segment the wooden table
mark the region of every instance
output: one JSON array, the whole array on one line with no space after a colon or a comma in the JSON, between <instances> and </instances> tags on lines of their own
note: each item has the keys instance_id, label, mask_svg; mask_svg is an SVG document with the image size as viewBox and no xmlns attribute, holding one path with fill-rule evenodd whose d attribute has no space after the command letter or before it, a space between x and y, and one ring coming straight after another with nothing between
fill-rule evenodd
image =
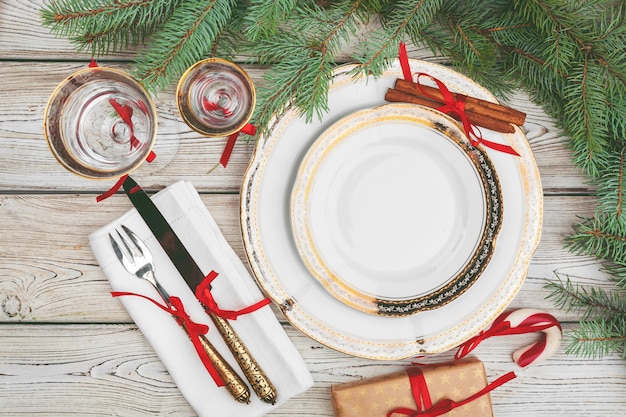
<instances>
[{"instance_id":1,"label":"wooden table","mask_svg":"<svg viewBox=\"0 0 626 417\"><path fill-rule=\"evenodd\" d=\"M124 213L132 206L122 193L98 204L94 198L111 186L112 182L88 181L65 171L50 154L43 132L43 112L51 92L64 77L88 64L90 55L77 53L65 39L56 39L38 22L42 0L5 0L0 3L0 231L0 416L115 416L194 415L161 364L118 300L111 298L109 284L92 255L86 236ZM578 314L557 309L546 297L545 283L559 274L569 276L576 283L612 288L611 282L594 259L571 255L564 247L564 240L579 215L590 215L596 206L593 191L571 161L566 138L539 107L520 92L509 103L528 113L525 129L538 163L545 195L543 235L522 289L510 307L536 307L557 316L566 332L577 325ZM141 167L134 176L148 191L157 191L180 179L192 181L235 250L245 260L239 224L239 192L244 171L255 146L239 141L228 168L207 172L219 159L225 141L200 137L183 123L177 111L172 87L155 98L159 114L158 159ZM518 378L492 393L495 416L626 416L626 365L617 355L594 360L567 355L562 347L549 361L521 372ZM269 414L273 416L332 416L329 385L397 371L411 361L380 362L347 356L319 344L294 329L277 314L311 370L315 387ZM532 335L487 340L475 352L485 363L490 380L514 368L510 356L514 350L534 340ZM100 59L100 64L127 69L132 52ZM412 48L410 57L434 60L428 51ZM264 69L246 66L254 80L259 80Z\"/></svg>"}]
</instances>

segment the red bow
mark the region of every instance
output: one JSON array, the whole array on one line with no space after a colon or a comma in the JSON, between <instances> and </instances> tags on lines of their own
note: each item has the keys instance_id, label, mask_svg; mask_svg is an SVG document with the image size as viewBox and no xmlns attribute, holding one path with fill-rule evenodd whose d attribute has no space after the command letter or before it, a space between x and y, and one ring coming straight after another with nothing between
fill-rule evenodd
<instances>
[{"instance_id":1,"label":"red bow","mask_svg":"<svg viewBox=\"0 0 626 417\"><path fill-rule=\"evenodd\" d=\"M444 97L444 105L440 106L437 110L450 115L455 115L459 117L467 138L473 146L477 146L479 143L496 150L513 155L520 156L511 146L501 144L484 139L480 130L470 122L465 112L465 103L461 94L459 99L455 99L443 82L425 73L418 73L416 82L420 88L421 92L427 97L436 98L426 92L422 87L420 81L420 77L424 76L428 77L434 81ZM413 81L412 73L410 68L405 43L400 43L399 52L399 59L404 78L408 81Z\"/></svg>"},{"instance_id":2,"label":"red bow","mask_svg":"<svg viewBox=\"0 0 626 417\"><path fill-rule=\"evenodd\" d=\"M224 310L219 307L211 292L211 282L219 275L216 271L211 271L196 288L196 292L195 293L197 298L202 304L207 312L214 314L225 319L234 320L241 315L250 313L270 303L269 298L265 298L258 302L242 309L238 310Z\"/></svg>"},{"instance_id":3,"label":"red bow","mask_svg":"<svg viewBox=\"0 0 626 417\"><path fill-rule=\"evenodd\" d=\"M129 292L111 292L113 297L126 296L128 295L137 296L148 300L163 310L171 314L175 319L178 324L186 328L193 345L202 362L218 387L225 386L224 381L218 373L210 359L206 353L199 339L201 335L205 335L209 331L209 327L204 324L194 322L186 312L183 303L178 297L172 296L169 300L171 306L165 305L145 295Z\"/></svg>"}]
</instances>

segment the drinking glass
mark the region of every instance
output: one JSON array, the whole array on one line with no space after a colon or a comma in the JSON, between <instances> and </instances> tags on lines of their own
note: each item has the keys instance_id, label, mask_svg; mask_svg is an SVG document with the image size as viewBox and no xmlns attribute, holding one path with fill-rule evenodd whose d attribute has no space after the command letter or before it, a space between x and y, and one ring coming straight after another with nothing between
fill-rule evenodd
<instances>
[{"instance_id":1,"label":"drinking glass","mask_svg":"<svg viewBox=\"0 0 626 417\"><path fill-rule=\"evenodd\" d=\"M218 137L227 136L239 131L247 124L253 113L256 99L256 95L253 83L247 73L239 66L229 61L217 58L210 58L198 62L187 69L179 81L176 95L179 112L186 123L194 130L208 137Z\"/></svg>"},{"instance_id":2,"label":"drinking glass","mask_svg":"<svg viewBox=\"0 0 626 417\"><path fill-rule=\"evenodd\" d=\"M155 107L147 91L129 75L120 70L103 67L93 67L77 71L61 82L50 97L44 116L44 130L50 149L59 162L68 170L78 175L93 179L108 179L121 177L139 167L150 153L156 137L157 115Z\"/></svg>"}]
</instances>

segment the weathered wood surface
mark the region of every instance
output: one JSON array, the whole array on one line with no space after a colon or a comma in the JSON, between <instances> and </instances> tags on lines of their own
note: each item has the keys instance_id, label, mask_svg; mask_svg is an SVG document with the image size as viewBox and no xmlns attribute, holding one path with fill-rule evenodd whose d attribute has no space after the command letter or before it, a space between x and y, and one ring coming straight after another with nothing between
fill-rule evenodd
<instances>
[{"instance_id":1,"label":"weathered wood surface","mask_svg":"<svg viewBox=\"0 0 626 417\"><path fill-rule=\"evenodd\" d=\"M65 39L58 39L38 22L42 0L5 0L0 3L0 218L0 416L115 416L194 415L161 364L120 303L109 295L110 287L89 249L87 234L123 214L131 205L122 194L97 204L94 197L110 187L113 182L84 180L65 171L51 155L43 134L43 114L50 94L63 78L89 63L89 53L77 53ZM592 188L572 164L566 138L556 129L553 121L521 91L510 102L528 114L525 128L539 167L545 198L543 234L526 281L511 307L536 307L554 314L567 330L576 326L577 312L560 310L548 299L545 283L558 275L570 277L575 283L611 288L610 279L595 259L571 255L563 244L578 216L592 215L595 205ZM245 262L239 222L239 188L255 143L239 142L228 168L206 173L219 159L225 140L204 138L188 129L177 114L172 87L155 98L159 114L159 136L156 162L142 166L135 175L146 189L156 191L182 178L194 183L230 243ZM576 358L561 348L551 360L521 372L518 378L492 393L495 416L626 416L626 367L622 359L612 356L597 360ZM350 357L316 343L288 325L275 310L314 376L315 387L269 414L273 416L332 416L329 385L396 371L410 361L380 362ZM483 343L475 352L485 363L490 380L511 369L510 352L534 339L531 335L493 339ZM136 53L128 52L100 59L104 64L127 69ZM411 49L409 56L438 61L425 50ZM246 66L255 81L260 81L265 68ZM432 360L450 359L450 353Z\"/></svg>"}]
</instances>

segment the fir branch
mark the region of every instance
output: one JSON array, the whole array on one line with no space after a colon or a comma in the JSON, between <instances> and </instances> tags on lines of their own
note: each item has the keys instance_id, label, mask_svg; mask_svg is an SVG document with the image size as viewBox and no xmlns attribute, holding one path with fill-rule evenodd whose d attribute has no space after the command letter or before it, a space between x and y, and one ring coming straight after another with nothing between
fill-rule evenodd
<instances>
[{"instance_id":1,"label":"fir branch","mask_svg":"<svg viewBox=\"0 0 626 417\"><path fill-rule=\"evenodd\" d=\"M407 38L411 39L414 43L419 44L419 34L421 29L431 24L436 14L441 8L443 0L420 0L416 1L406 1L388 2L380 7L376 5L379 10L382 28L370 34L367 42L360 44L352 56L360 65L357 69L357 73L368 74L379 76L397 56L398 44Z\"/></svg>"},{"instance_id":2,"label":"fir branch","mask_svg":"<svg viewBox=\"0 0 626 417\"><path fill-rule=\"evenodd\" d=\"M612 319L604 319L580 322L579 328L571 331L567 338L570 342L566 348L566 353L591 358L598 358L613 354L619 354L622 359L626 359L626 316L619 316Z\"/></svg>"},{"instance_id":3,"label":"fir branch","mask_svg":"<svg viewBox=\"0 0 626 417\"><path fill-rule=\"evenodd\" d=\"M140 0L121 2L114 0L104 0L95 4L88 0L70 0L58 1L50 0L41 10L42 24L51 28L59 36L67 37L80 50L88 50L97 56L120 51L131 46L136 46L143 41L159 27L171 14L182 0Z\"/></svg>"},{"instance_id":4,"label":"fir branch","mask_svg":"<svg viewBox=\"0 0 626 417\"><path fill-rule=\"evenodd\" d=\"M256 43L255 48L261 63L274 64L271 71L267 72L264 79L266 85L257 95L258 105L254 120L262 132L273 116L282 114L289 105L297 106L308 123L315 117L321 118L328 109L327 104L328 87L331 79L336 57L342 45L357 29L368 9L369 4L367 0L339 3L323 9L313 5L298 5L298 18L291 21L288 29L279 31L279 35Z\"/></svg>"},{"instance_id":5,"label":"fir branch","mask_svg":"<svg viewBox=\"0 0 626 417\"><path fill-rule=\"evenodd\" d=\"M246 26L245 33L252 42L259 39L266 39L271 36L276 34L281 24L286 22L297 5L297 0L278 0L274 1L258 0L251 0L249 8L249 13L246 14L245 19Z\"/></svg>"},{"instance_id":6,"label":"fir branch","mask_svg":"<svg viewBox=\"0 0 626 417\"><path fill-rule=\"evenodd\" d=\"M213 0L209 1L199 0L186 0L175 11L159 33L155 35L150 44L136 61L132 74L148 88L153 91L167 87L174 80L180 77L185 70L196 62L209 56L220 33L229 24L236 1L232 0Z\"/></svg>"},{"instance_id":7,"label":"fir branch","mask_svg":"<svg viewBox=\"0 0 626 417\"><path fill-rule=\"evenodd\" d=\"M624 348L626 344L626 295L624 291L616 290L606 291L600 288L585 288L579 285L574 285L568 276L564 282L557 274L558 281L551 281L546 283L545 287L553 291L547 298L552 299L557 307L570 311L574 310L582 314L578 329L571 330L567 336L569 342L565 352L571 354L595 358L615 353L619 353L622 357L626 359Z\"/></svg>"},{"instance_id":8,"label":"fir branch","mask_svg":"<svg viewBox=\"0 0 626 417\"><path fill-rule=\"evenodd\" d=\"M546 298L551 300L561 309L568 311L575 311L582 314L582 320L597 319L609 319L622 316L626 317L626 299L623 292L616 290L608 292L600 288L592 287L588 289L579 285L574 285L568 277L563 281L561 277L557 275L557 280L547 282L545 287L553 292ZM626 329L624 329L624 335L626 335Z\"/></svg>"}]
</instances>

